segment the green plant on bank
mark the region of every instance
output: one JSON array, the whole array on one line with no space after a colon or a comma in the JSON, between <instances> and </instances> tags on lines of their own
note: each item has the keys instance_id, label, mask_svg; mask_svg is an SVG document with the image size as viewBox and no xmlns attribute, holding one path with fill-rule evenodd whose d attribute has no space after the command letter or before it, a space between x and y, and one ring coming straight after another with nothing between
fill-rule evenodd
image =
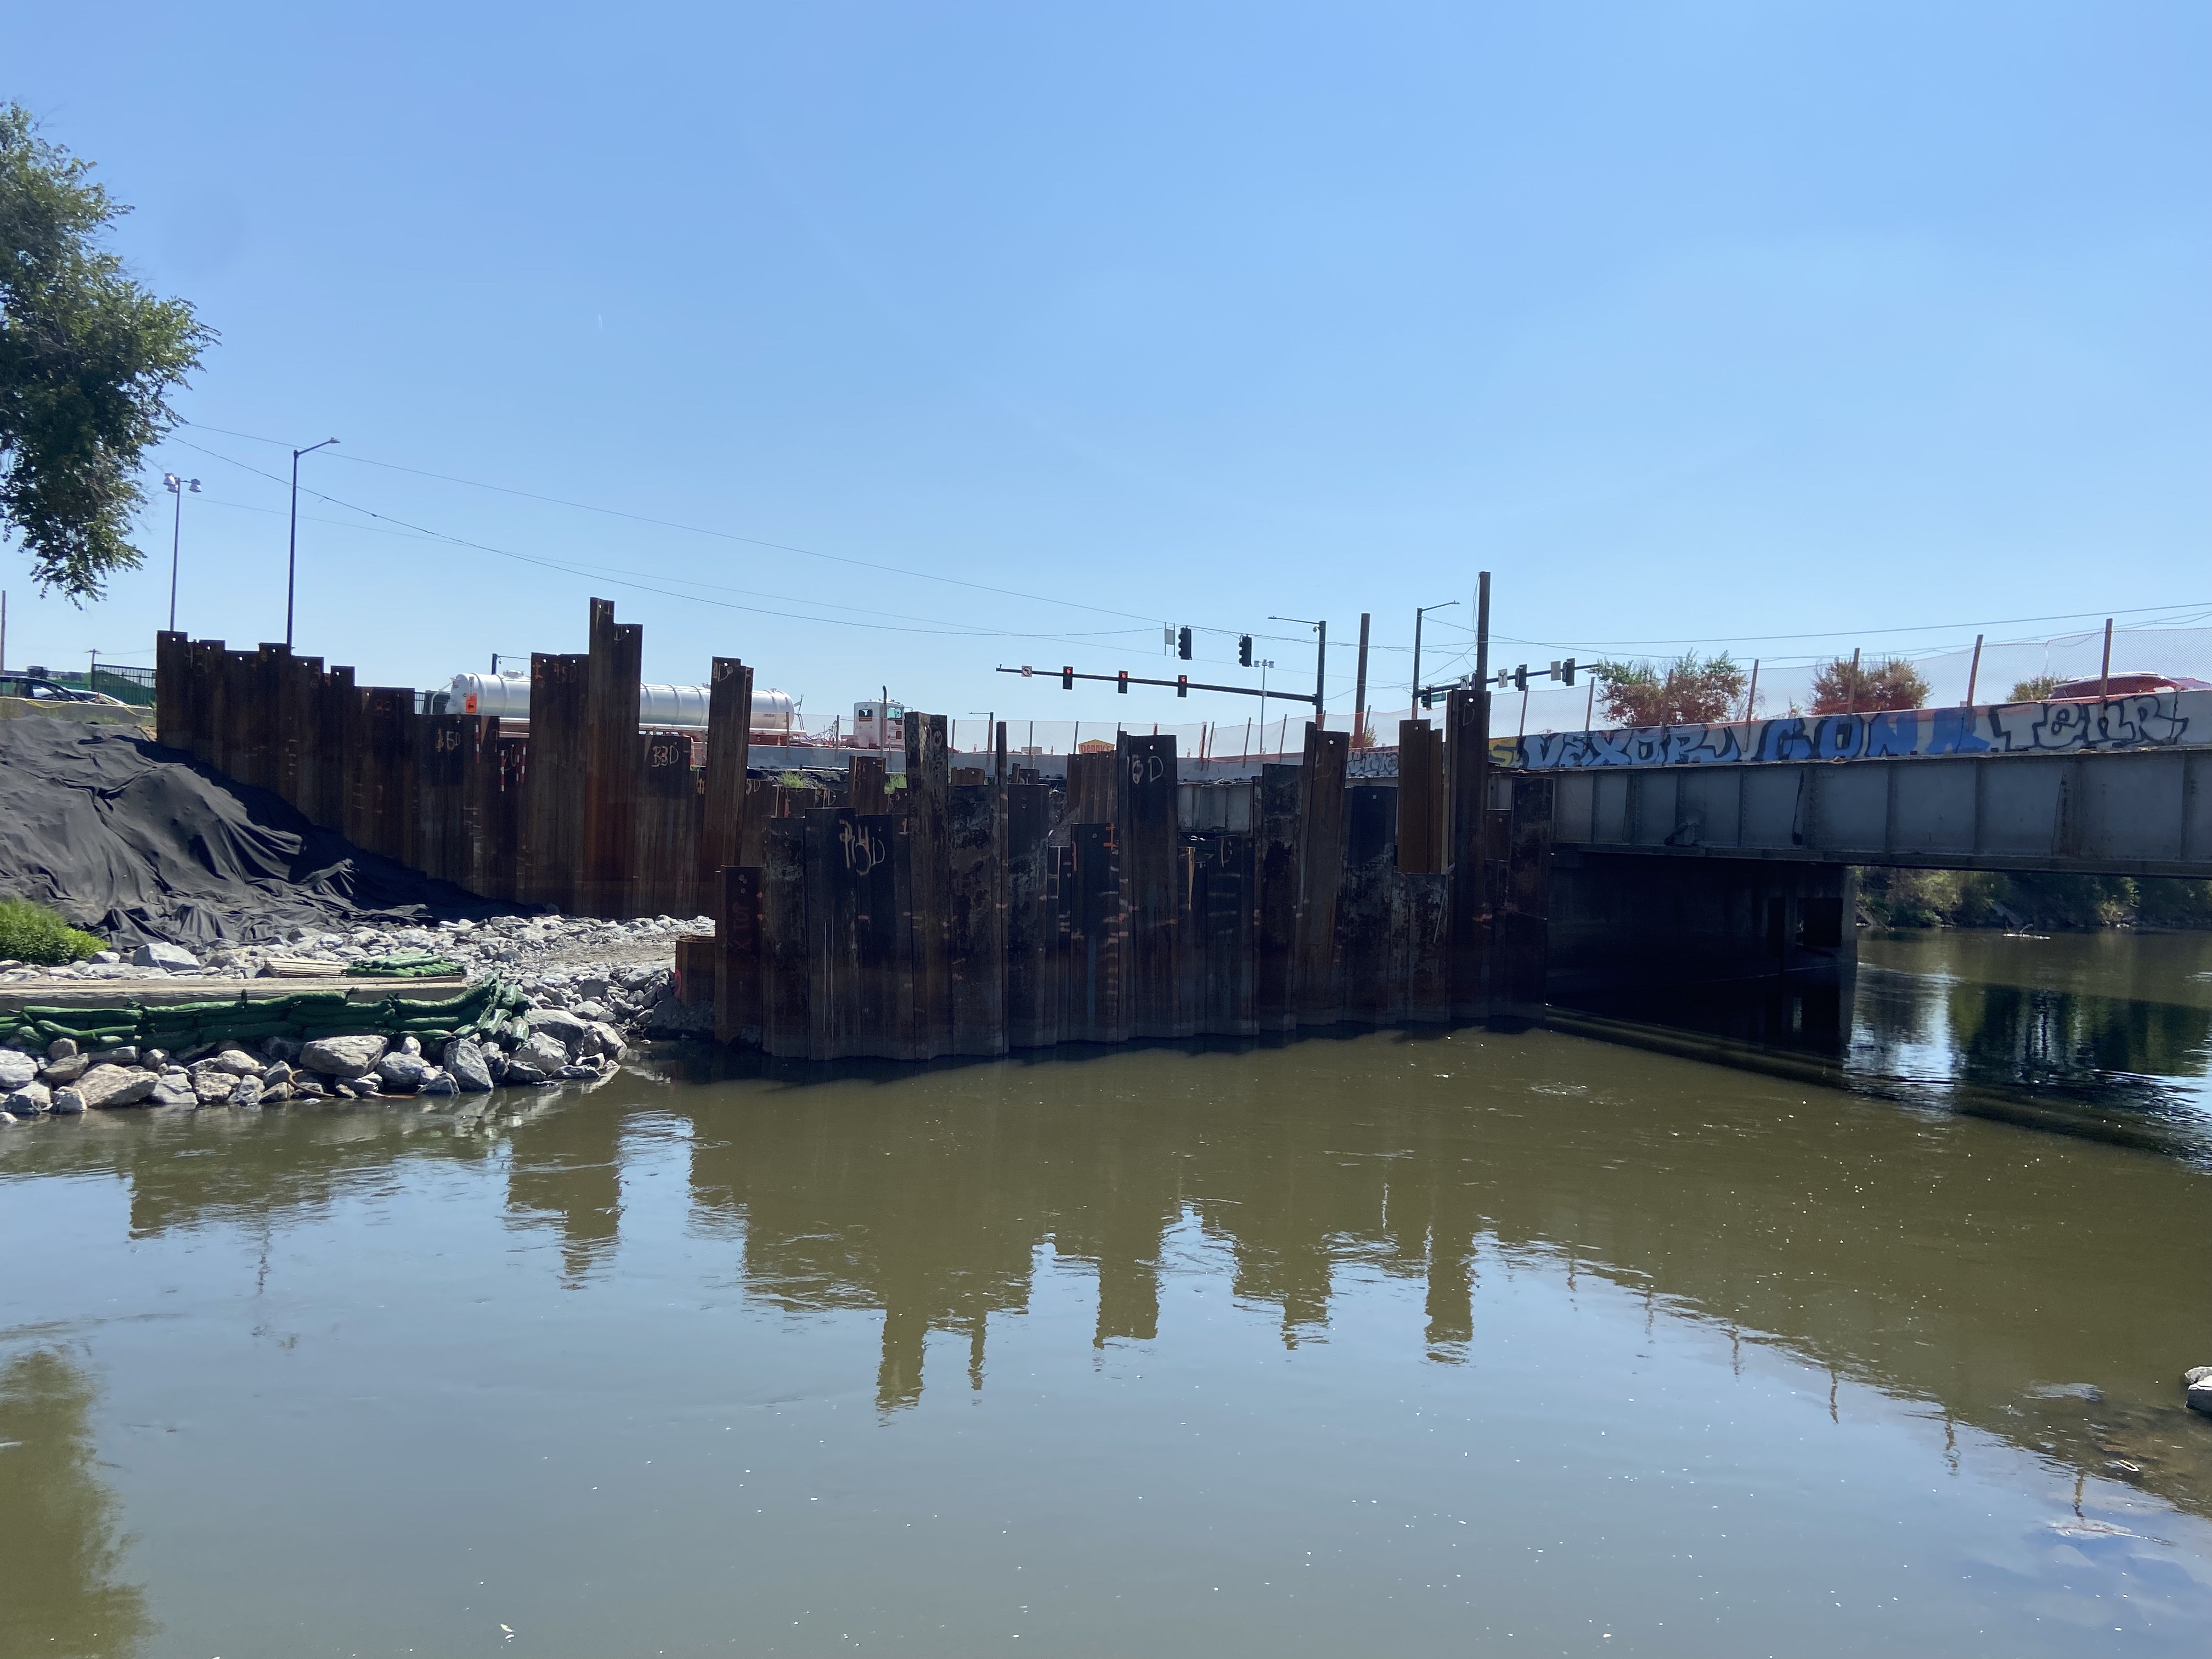
<instances>
[{"instance_id":1,"label":"green plant on bank","mask_svg":"<svg viewBox=\"0 0 2212 1659\"><path fill-rule=\"evenodd\" d=\"M1737 718L1747 678L1743 670L1724 652L1703 659L1693 650L1663 665L1649 661L1600 660L1591 669L1601 682L1600 694L1607 718L1622 726L1645 726L1712 723Z\"/></svg>"},{"instance_id":2,"label":"green plant on bank","mask_svg":"<svg viewBox=\"0 0 2212 1659\"><path fill-rule=\"evenodd\" d=\"M1929 695L1929 685L1907 660L1894 658L1878 664L1857 663L1840 657L1822 668L1813 683L1812 714L1911 709L1922 707Z\"/></svg>"},{"instance_id":3,"label":"green plant on bank","mask_svg":"<svg viewBox=\"0 0 2212 1659\"><path fill-rule=\"evenodd\" d=\"M54 912L27 899L0 900L0 957L44 965L58 965L83 959L106 947L98 937L76 928Z\"/></svg>"},{"instance_id":4,"label":"green plant on bank","mask_svg":"<svg viewBox=\"0 0 2212 1659\"><path fill-rule=\"evenodd\" d=\"M2014 702L2041 702L2048 697L2063 681L2057 674L2045 674L2023 679L2014 684L2008 695L2008 701Z\"/></svg>"},{"instance_id":5,"label":"green plant on bank","mask_svg":"<svg viewBox=\"0 0 2212 1659\"><path fill-rule=\"evenodd\" d=\"M2136 878L2060 873L1966 872L1869 868L1860 871L1859 907L1876 927L1906 928L1943 927L1984 927L2020 925L2045 930L2079 930L2127 925L2175 928L2212 928L2212 881L2170 878Z\"/></svg>"}]
</instances>

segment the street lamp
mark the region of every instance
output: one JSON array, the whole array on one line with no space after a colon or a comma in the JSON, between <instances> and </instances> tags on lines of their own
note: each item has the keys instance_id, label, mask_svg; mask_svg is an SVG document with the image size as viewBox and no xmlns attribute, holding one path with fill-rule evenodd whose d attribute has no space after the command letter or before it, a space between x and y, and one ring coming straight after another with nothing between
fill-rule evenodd
<instances>
[{"instance_id":1,"label":"street lamp","mask_svg":"<svg viewBox=\"0 0 2212 1659\"><path fill-rule=\"evenodd\" d=\"M315 445L292 450L290 530L288 555L287 612L285 641L288 653L293 645L296 565L296 545L298 464L303 455L337 443L338 440L333 437Z\"/></svg>"},{"instance_id":2,"label":"street lamp","mask_svg":"<svg viewBox=\"0 0 2212 1659\"><path fill-rule=\"evenodd\" d=\"M187 480L174 473L164 474L164 487L176 497L173 531L173 559L168 629L175 632L178 585L179 550L180 541L181 498L184 492L200 493L200 481L195 478Z\"/></svg>"},{"instance_id":3,"label":"street lamp","mask_svg":"<svg viewBox=\"0 0 2212 1659\"><path fill-rule=\"evenodd\" d=\"M1413 662L1412 696L1414 703L1419 703L1422 687L1420 667L1423 619L1427 612L1434 610L1455 606L1458 601L1453 600L1417 609Z\"/></svg>"},{"instance_id":4,"label":"street lamp","mask_svg":"<svg viewBox=\"0 0 2212 1659\"><path fill-rule=\"evenodd\" d=\"M1326 622L1270 615L1268 619L1286 622L1313 628L1316 632L1316 690L1313 700L1316 711L1316 725L1317 728L1325 728L1326 715L1324 711L1326 647Z\"/></svg>"}]
</instances>

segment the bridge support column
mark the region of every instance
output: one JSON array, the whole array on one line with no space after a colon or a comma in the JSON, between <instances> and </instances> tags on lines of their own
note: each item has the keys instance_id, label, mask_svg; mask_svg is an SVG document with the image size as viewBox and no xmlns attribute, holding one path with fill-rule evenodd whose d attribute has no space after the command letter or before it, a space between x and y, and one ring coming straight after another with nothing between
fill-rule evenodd
<instances>
[{"instance_id":1,"label":"bridge support column","mask_svg":"<svg viewBox=\"0 0 2212 1659\"><path fill-rule=\"evenodd\" d=\"M1678 990L1685 986L1778 978L1847 983L1856 965L1856 878L1851 866L1838 864L1671 854L1565 850L1553 854L1551 882L1547 994L1554 1000L1571 1002L1595 993Z\"/></svg>"}]
</instances>

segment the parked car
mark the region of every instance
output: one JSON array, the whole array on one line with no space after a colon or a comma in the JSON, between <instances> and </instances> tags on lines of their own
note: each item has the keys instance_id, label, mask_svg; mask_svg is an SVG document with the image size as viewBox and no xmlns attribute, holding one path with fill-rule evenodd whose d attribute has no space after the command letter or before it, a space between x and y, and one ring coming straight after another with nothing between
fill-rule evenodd
<instances>
[{"instance_id":1,"label":"parked car","mask_svg":"<svg viewBox=\"0 0 2212 1659\"><path fill-rule=\"evenodd\" d=\"M51 679L27 674L0 674L0 696L15 696L36 701L76 702L124 708L129 706L116 697L63 684Z\"/></svg>"},{"instance_id":2,"label":"parked car","mask_svg":"<svg viewBox=\"0 0 2212 1659\"><path fill-rule=\"evenodd\" d=\"M2056 685L2047 696L2047 701L2097 699L2102 687L2105 696L2119 696L2182 690L2212 690L2212 683L2187 677L2149 672L2114 673L2103 680L2096 677L2064 682Z\"/></svg>"}]
</instances>

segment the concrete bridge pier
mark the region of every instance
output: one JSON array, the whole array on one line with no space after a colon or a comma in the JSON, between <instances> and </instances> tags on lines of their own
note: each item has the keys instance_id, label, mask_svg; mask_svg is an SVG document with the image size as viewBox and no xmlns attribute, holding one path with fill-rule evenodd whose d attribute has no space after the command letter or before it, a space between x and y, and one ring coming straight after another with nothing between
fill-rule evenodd
<instances>
[{"instance_id":1,"label":"concrete bridge pier","mask_svg":"<svg viewBox=\"0 0 2212 1659\"><path fill-rule=\"evenodd\" d=\"M1552 855L1547 996L1555 1002L1601 1006L1624 1001L1667 1004L1700 987L1771 985L1772 997L1734 995L1725 1000L1734 1035L1756 1041L1776 1039L1823 1048L1843 1040L1842 1018L1856 967L1856 873L1851 866L1821 862L1559 849Z\"/></svg>"}]
</instances>

